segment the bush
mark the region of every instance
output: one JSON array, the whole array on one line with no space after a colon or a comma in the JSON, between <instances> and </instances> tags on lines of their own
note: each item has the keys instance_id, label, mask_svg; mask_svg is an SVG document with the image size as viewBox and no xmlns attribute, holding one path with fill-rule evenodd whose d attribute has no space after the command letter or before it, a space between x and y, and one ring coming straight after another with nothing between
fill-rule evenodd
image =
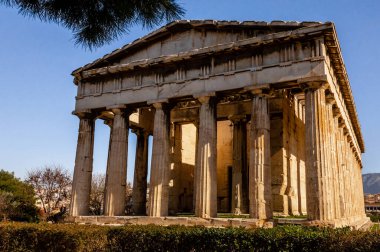
<instances>
[{"instance_id":1,"label":"bush","mask_svg":"<svg viewBox=\"0 0 380 252\"><path fill-rule=\"evenodd\" d=\"M347 228L338 229L292 226L281 226L270 229L254 229L232 228L220 229L216 228L194 227L174 226L164 227L151 225L145 226L132 226L114 227L94 226L70 224L17 224L0 224L0 251L341 251L380 251L380 232L351 231Z\"/></svg>"},{"instance_id":2,"label":"bush","mask_svg":"<svg viewBox=\"0 0 380 252\"><path fill-rule=\"evenodd\" d=\"M369 217L372 222L380 222L380 217L379 213L375 212L371 212L373 213L369 213L368 212L367 217Z\"/></svg>"},{"instance_id":3,"label":"bush","mask_svg":"<svg viewBox=\"0 0 380 252\"><path fill-rule=\"evenodd\" d=\"M33 187L23 182L19 179L14 176L14 174L0 169L0 220L4 220L22 221L33 222L38 221L37 209L35 206L35 199Z\"/></svg>"}]
</instances>

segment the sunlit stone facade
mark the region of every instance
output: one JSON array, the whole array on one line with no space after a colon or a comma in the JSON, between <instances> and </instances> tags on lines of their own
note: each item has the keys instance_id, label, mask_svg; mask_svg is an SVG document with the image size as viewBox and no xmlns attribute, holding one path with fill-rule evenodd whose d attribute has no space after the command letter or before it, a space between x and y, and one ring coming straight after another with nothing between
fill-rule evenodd
<instances>
[{"instance_id":1,"label":"sunlit stone facade","mask_svg":"<svg viewBox=\"0 0 380 252\"><path fill-rule=\"evenodd\" d=\"M133 211L135 215L157 217L175 216L179 213L191 213L200 218L213 219L221 212L249 216L250 220L269 222L276 216L305 215L304 224L340 226L359 226L369 220L365 217L361 175L361 155L364 151L364 145L347 74L344 66L334 25L330 23L304 22L231 22L207 21L179 21L171 23L73 72L78 91L74 113L80 120L71 208L71 216L88 216L88 209L93 157L94 123L96 119L105 120L111 131L108 156L104 216L124 216L126 178L127 164L129 132L137 133L136 159L133 182ZM147 189L148 159L148 135L153 136L149 185Z\"/></svg>"}]
</instances>

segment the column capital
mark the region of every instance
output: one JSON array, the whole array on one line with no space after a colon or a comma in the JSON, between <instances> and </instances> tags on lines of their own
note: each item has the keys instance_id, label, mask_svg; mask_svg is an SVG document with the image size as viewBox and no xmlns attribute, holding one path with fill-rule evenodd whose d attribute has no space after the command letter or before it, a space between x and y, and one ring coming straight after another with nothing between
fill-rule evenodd
<instances>
[{"instance_id":1,"label":"column capital","mask_svg":"<svg viewBox=\"0 0 380 252\"><path fill-rule=\"evenodd\" d=\"M341 113L339 108L334 104L333 105L332 109L333 113L333 116L336 117L340 118L341 117Z\"/></svg>"},{"instance_id":2,"label":"column capital","mask_svg":"<svg viewBox=\"0 0 380 252\"><path fill-rule=\"evenodd\" d=\"M326 93L326 100L327 104L334 105L332 104L336 104L336 99L335 101L334 93L333 95L330 91L327 95Z\"/></svg>"},{"instance_id":3,"label":"column capital","mask_svg":"<svg viewBox=\"0 0 380 252\"><path fill-rule=\"evenodd\" d=\"M256 85L248 87L245 88L245 90L249 92L254 96L268 97L272 97L276 94L275 93L274 89L270 88L270 85L268 84L263 84L261 85Z\"/></svg>"},{"instance_id":4,"label":"column capital","mask_svg":"<svg viewBox=\"0 0 380 252\"><path fill-rule=\"evenodd\" d=\"M341 128L345 128L345 126L346 128L345 123L342 117L340 115L338 118L338 127Z\"/></svg>"},{"instance_id":5,"label":"column capital","mask_svg":"<svg viewBox=\"0 0 380 252\"><path fill-rule=\"evenodd\" d=\"M329 84L327 82L323 81L310 81L306 82L302 82L299 84L301 89L305 92L311 90L324 89L324 90L328 89Z\"/></svg>"},{"instance_id":6,"label":"column capital","mask_svg":"<svg viewBox=\"0 0 380 252\"><path fill-rule=\"evenodd\" d=\"M131 115L129 114L133 113L133 109L130 108L125 105L117 105L113 106L110 106L106 108L106 109L110 111L115 115L119 115L124 114Z\"/></svg>"},{"instance_id":7,"label":"column capital","mask_svg":"<svg viewBox=\"0 0 380 252\"><path fill-rule=\"evenodd\" d=\"M152 106L156 109L164 109L166 103L160 102L154 102L156 103L152 103Z\"/></svg>"},{"instance_id":8,"label":"column capital","mask_svg":"<svg viewBox=\"0 0 380 252\"><path fill-rule=\"evenodd\" d=\"M310 86L315 88L319 88L322 85L328 85L328 80L327 75L321 75L319 76L314 76L302 78L298 79L297 82L300 86L302 89L302 86L307 85L305 86Z\"/></svg>"},{"instance_id":9,"label":"column capital","mask_svg":"<svg viewBox=\"0 0 380 252\"><path fill-rule=\"evenodd\" d=\"M74 115L75 115L81 119L94 119L96 117L96 113L93 111L89 109L85 109L87 110L78 110L78 111L76 110L71 113Z\"/></svg>"},{"instance_id":10,"label":"column capital","mask_svg":"<svg viewBox=\"0 0 380 252\"><path fill-rule=\"evenodd\" d=\"M202 93L194 95L192 96L195 98L202 104L207 103L209 103L211 98L216 96L216 93L214 92L205 92L207 93Z\"/></svg>"},{"instance_id":11,"label":"column capital","mask_svg":"<svg viewBox=\"0 0 380 252\"><path fill-rule=\"evenodd\" d=\"M147 104L152 106L153 108L157 110L157 109L161 109L166 110L164 109L169 109L173 106L169 101L168 99L159 99L157 100L151 100L147 102Z\"/></svg>"},{"instance_id":12,"label":"column capital","mask_svg":"<svg viewBox=\"0 0 380 252\"><path fill-rule=\"evenodd\" d=\"M343 132L344 136L350 135L349 134L347 127L344 125L343 126Z\"/></svg>"},{"instance_id":13,"label":"column capital","mask_svg":"<svg viewBox=\"0 0 380 252\"><path fill-rule=\"evenodd\" d=\"M148 106L149 105L152 105L155 109L156 107L161 108L164 104L168 104L169 102L169 100L167 99L158 99L154 100L151 100L147 101Z\"/></svg>"},{"instance_id":14,"label":"column capital","mask_svg":"<svg viewBox=\"0 0 380 252\"><path fill-rule=\"evenodd\" d=\"M242 122L246 122L247 120L247 116L245 115L231 115L227 117L229 118L228 119L234 124Z\"/></svg>"}]
</instances>

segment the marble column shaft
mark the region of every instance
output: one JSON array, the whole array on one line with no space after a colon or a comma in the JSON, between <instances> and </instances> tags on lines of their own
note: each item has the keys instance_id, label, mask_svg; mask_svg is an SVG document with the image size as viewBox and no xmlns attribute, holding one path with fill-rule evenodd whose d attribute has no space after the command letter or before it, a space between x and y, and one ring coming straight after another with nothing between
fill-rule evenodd
<instances>
[{"instance_id":1,"label":"marble column shaft","mask_svg":"<svg viewBox=\"0 0 380 252\"><path fill-rule=\"evenodd\" d=\"M297 107L296 112L297 110L297 115L298 121L296 130L297 144L297 166L298 188L298 203L299 211L298 209L299 214L306 215L307 213L306 198L306 194L305 171L305 137L304 114L304 106L298 101Z\"/></svg>"},{"instance_id":2,"label":"marble column shaft","mask_svg":"<svg viewBox=\"0 0 380 252\"><path fill-rule=\"evenodd\" d=\"M270 162L271 158L270 147L270 120L269 113L268 98L264 96L254 96L252 100L252 112L251 116L250 143L249 188L250 216L251 218L262 219L268 219L272 218L272 203L271 180L271 169Z\"/></svg>"},{"instance_id":3,"label":"marble column shaft","mask_svg":"<svg viewBox=\"0 0 380 252\"><path fill-rule=\"evenodd\" d=\"M339 142L337 134L339 130L338 125L338 117L334 114L334 110L332 105L331 107L331 111L332 119L330 123L331 127L331 142L333 157L332 159L333 163L333 172L332 179L333 177L334 194L335 214L335 218L338 219L342 218L341 206L340 201L341 189L340 185L341 181L340 179L339 162L339 157L338 142Z\"/></svg>"},{"instance_id":4,"label":"marble column shaft","mask_svg":"<svg viewBox=\"0 0 380 252\"><path fill-rule=\"evenodd\" d=\"M137 139L136 150L135 167L133 185L132 199L133 205L133 213L136 215L146 215L146 205L147 183L148 161L148 133L143 129L136 130Z\"/></svg>"},{"instance_id":5,"label":"marble column shaft","mask_svg":"<svg viewBox=\"0 0 380 252\"><path fill-rule=\"evenodd\" d=\"M114 117L111 131L109 157L107 170L105 194L105 204L104 215L109 216L119 216L124 215L125 211L126 189L126 185L128 144L129 122L129 118L130 112L123 109L112 109Z\"/></svg>"},{"instance_id":6,"label":"marble column shaft","mask_svg":"<svg viewBox=\"0 0 380 252\"><path fill-rule=\"evenodd\" d=\"M155 103L153 105L155 109L153 136L153 145L151 165L149 200L149 216L157 217L166 216L168 215L169 189L169 181L170 165L169 161L170 131L170 126L169 122L170 118L170 110L167 109L163 103Z\"/></svg>"},{"instance_id":7,"label":"marble column shaft","mask_svg":"<svg viewBox=\"0 0 380 252\"><path fill-rule=\"evenodd\" d=\"M344 169L343 159L342 161L343 157L342 138L343 132L342 128L339 127L339 119L335 118L336 137L336 141L337 169L337 176L339 191L339 199L338 199L340 218L344 218L345 216L345 191L344 176L344 172L343 167Z\"/></svg>"},{"instance_id":8,"label":"marble column shaft","mask_svg":"<svg viewBox=\"0 0 380 252\"><path fill-rule=\"evenodd\" d=\"M288 143L286 152L287 156L287 163L288 177L287 181L288 207L289 214L294 215L299 215L298 196L298 168L299 170L297 159L298 153L296 135L296 116L295 118L297 104L297 100L289 95L288 98L288 124L287 128L288 132Z\"/></svg>"},{"instance_id":9,"label":"marble column shaft","mask_svg":"<svg viewBox=\"0 0 380 252\"><path fill-rule=\"evenodd\" d=\"M233 161L232 184L232 212L237 214L249 212L248 189L248 177L247 154L247 139L246 118L242 116L233 116L229 118L233 123Z\"/></svg>"},{"instance_id":10,"label":"marble column shaft","mask_svg":"<svg viewBox=\"0 0 380 252\"><path fill-rule=\"evenodd\" d=\"M196 195L195 206L195 216L205 218L216 217L217 213L217 184L216 163L217 147L216 143L217 137L216 108L216 103L212 97L205 96L198 98L201 103L201 106L199 110L199 126L198 131L197 154L195 178L195 191Z\"/></svg>"},{"instance_id":11,"label":"marble column shaft","mask_svg":"<svg viewBox=\"0 0 380 252\"><path fill-rule=\"evenodd\" d=\"M330 219L339 219L340 217L339 198L339 194L337 176L338 178L337 169L336 143L335 131L336 133L333 111L333 104L335 101L333 97L328 97L326 106L327 110L327 117L326 119L328 124L327 131L327 135L328 139L327 144L328 144L326 149L327 151L327 156L329 156L329 185L328 183L330 195L329 199L331 203L330 211L331 215Z\"/></svg>"},{"instance_id":12,"label":"marble column shaft","mask_svg":"<svg viewBox=\"0 0 380 252\"><path fill-rule=\"evenodd\" d=\"M342 140L343 152L342 150L343 157L342 159L344 163L343 164L344 181L345 189L345 209L346 217L350 217L351 215L351 204L350 200L351 188L349 177L350 177L349 166L348 144L347 141L347 134L348 133L343 130Z\"/></svg>"},{"instance_id":13,"label":"marble column shaft","mask_svg":"<svg viewBox=\"0 0 380 252\"><path fill-rule=\"evenodd\" d=\"M72 188L72 194L70 208L70 216L81 216L88 215L89 209L89 204L91 188L91 184L93 164L94 131L95 123L94 118L90 115L83 115L77 114L80 118L78 137L74 172Z\"/></svg>"},{"instance_id":14,"label":"marble column shaft","mask_svg":"<svg viewBox=\"0 0 380 252\"><path fill-rule=\"evenodd\" d=\"M305 141L306 145L306 174L307 196L307 208L308 218L311 220L328 220L328 211L329 211L327 202L328 198L327 191L328 180L327 178L328 158L326 157L327 153L323 145L329 140L326 137L326 114L325 93L325 89L321 88L309 88L305 91L306 99L306 111L305 115L306 119L305 130L306 137Z\"/></svg>"}]
</instances>

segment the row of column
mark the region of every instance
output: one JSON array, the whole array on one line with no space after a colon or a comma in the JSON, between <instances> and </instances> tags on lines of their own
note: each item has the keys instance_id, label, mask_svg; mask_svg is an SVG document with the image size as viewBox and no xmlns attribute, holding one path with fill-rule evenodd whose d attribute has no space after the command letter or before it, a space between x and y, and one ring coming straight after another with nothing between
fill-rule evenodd
<instances>
[{"instance_id":1,"label":"row of column","mask_svg":"<svg viewBox=\"0 0 380 252\"><path fill-rule=\"evenodd\" d=\"M364 217L364 203L360 163L355 156L350 137L342 120L339 110L335 104L335 98L330 94L326 97L326 88L318 84L316 85L311 85L305 90L306 102L305 106L306 112L305 114L306 120L305 128L306 132L306 162L307 196L307 213L310 220L330 221Z\"/></svg>"},{"instance_id":2,"label":"row of column","mask_svg":"<svg viewBox=\"0 0 380 252\"><path fill-rule=\"evenodd\" d=\"M304 99L304 95L298 92L295 94L287 90L283 90L277 94L275 99L271 100L271 136L272 180L273 209L275 213L281 216L296 215L306 215L306 194L305 171L305 142Z\"/></svg>"},{"instance_id":3,"label":"row of column","mask_svg":"<svg viewBox=\"0 0 380 252\"><path fill-rule=\"evenodd\" d=\"M270 174L270 142L269 129L270 131L268 100L265 96L254 96L252 100L252 109L251 138L249 179L244 181L250 185L235 183L237 192L239 198L236 203L238 208L243 207L243 202L250 201L249 210L251 218L266 219L271 218L272 214ZM214 97L208 96L197 97L201 105L199 109L199 118L196 163L194 175L195 215L202 218L216 217L217 211L217 185L216 162L217 149L216 146L217 133L216 104ZM162 104L154 104L156 109L154 122L152 167L151 176L150 207L149 216L164 216L168 215L168 178L170 164L169 163L169 110L165 110ZM243 147L235 149L235 164L237 168L233 176L235 181L241 180L242 158L237 156L242 154ZM245 130L238 126L235 132L237 139L243 139L245 135L239 135ZM243 194L242 186L249 188L249 197Z\"/></svg>"},{"instance_id":4,"label":"row of column","mask_svg":"<svg viewBox=\"0 0 380 252\"><path fill-rule=\"evenodd\" d=\"M307 212L309 220L331 220L356 216L361 216L364 212L364 202L362 196L360 165L350 145L350 139L339 120L339 114L334 111L333 99L326 99L324 87L312 85L305 89L305 135L306 157ZM270 124L268 98L256 92L252 99L248 179L242 179L244 166L245 140L245 124L242 119L234 118L234 148L233 195L237 196L233 207L245 211L249 210L250 218L267 219L272 217L272 208L270 134ZM217 140L216 99L211 96L196 97L200 101L196 164L194 174L195 215L202 218L216 217L217 209L216 138ZM170 109L166 103L154 103L155 113L154 117L153 144L149 198L149 216L167 216L169 203L170 145ZM113 216L124 215L129 123L130 111L124 108L113 108L114 118L112 122L107 169L105 200L105 215ZM94 133L94 116L90 113L79 113L80 121L73 184L73 190L71 206L71 216L87 215L91 185ZM133 195L134 213L145 214L145 207L147 164L147 137L142 134L138 134Z\"/></svg>"},{"instance_id":5,"label":"row of column","mask_svg":"<svg viewBox=\"0 0 380 252\"><path fill-rule=\"evenodd\" d=\"M112 111L115 117L110 125L111 129L105 186L104 205L104 215L109 216L113 216L124 215L125 211L126 185L127 162L128 148L129 120L130 111L123 108L114 108ZM79 216L88 215L92 173L94 138L95 115L90 112L76 113L80 119L77 147L73 181L72 196L70 208L70 212L72 216ZM137 142L133 194L133 213L145 215L146 211L147 166L148 158L148 134L143 129L134 131L137 135Z\"/></svg>"},{"instance_id":6,"label":"row of column","mask_svg":"<svg viewBox=\"0 0 380 252\"><path fill-rule=\"evenodd\" d=\"M216 118L216 102L213 96L197 97L201 104L199 111L199 120L195 175L194 181L195 205L195 215L203 218L216 217L217 211L216 136L217 129ZM252 118L255 123L251 123L251 140L249 186L250 215L254 218L267 219L271 217L270 167L269 128L269 111L267 98L263 96L255 96L252 101ZM106 179L104 214L110 216L124 215L125 206L125 196L129 122L130 111L124 108L113 108L114 117L111 130ZM149 216L168 216L170 162L169 164L169 140L170 110L165 103L153 103L155 110L153 136L153 149L152 153L149 200ZM77 114L80 120L73 184L71 208L71 216L87 215L91 185L94 133L94 116L90 113ZM146 141L138 142L135 177L134 181L133 202L138 203L135 208L136 212L142 213L145 208L141 199L145 197L146 188L143 183L136 187L138 180L146 179L146 170L137 167L146 166L147 146ZM242 201L248 202L247 195ZM236 158L236 164L242 161ZM143 160L140 165L139 160ZM242 193L242 189L237 189Z\"/></svg>"}]
</instances>

